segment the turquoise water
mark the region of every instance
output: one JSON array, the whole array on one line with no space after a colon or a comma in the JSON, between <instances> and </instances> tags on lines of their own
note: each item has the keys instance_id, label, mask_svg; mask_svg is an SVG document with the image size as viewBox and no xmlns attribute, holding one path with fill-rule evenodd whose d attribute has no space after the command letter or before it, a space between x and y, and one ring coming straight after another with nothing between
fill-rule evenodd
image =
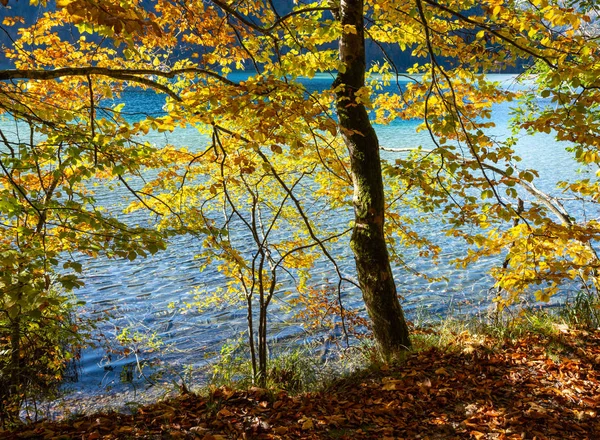
<instances>
[{"instance_id":1,"label":"turquoise water","mask_svg":"<svg viewBox=\"0 0 600 440\"><path fill-rule=\"evenodd\" d=\"M147 334L154 332L170 347L160 355L162 360L180 370L184 366L203 367L213 360L225 342L238 338L246 329L246 310L233 306L201 313L191 310L183 313L180 308L197 288L212 290L224 284L224 278L215 270L199 271L200 262L194 258L202 245L193 237L178 237L167 250L151 257L131 262L127 260L89 259L84 264L85 287L78 290L76 295L87 302L86 309L93 315L109 312L113 317L98 330L110 338L128 326ZM462 242L448 240L442 231L441 224L432 219L421 227L433 242L442 244L444 251L439 265L435 266L427 259L419 257L416 252L408 251L405 256L409 266L423 272L446 277L448 282L429 282L397 267L393 273L409 319L417 320L422 312L442 315L449 310L463 312L476 311L489 305L491 281L486 272L492 266L502 264L498 260L483 261L465 270L458 270L448 262L465 254L466 248ZM574 175L577 166L570 166L564 144L556 143L551 136L541 135L533 137L524 136L516 148L523 160L521 168L531 167L540 171L540 178L535 182L541 189L552 190L556 181ZM132 385L122 381L124 368L129 370L136 361L135 357L108 356L104 350L86 350L82 357L79 381L69 387L80 394L93 395L111 390L117 392ZM324 341L332 334L307 334L302 322L296 322L291 313L282 311L286 299L275 299L272 308L270 330L271 340L300 344L304 341ZM426 148L432 146L427 132L416 133L417 121L399 121L391 125L376 127L382 146L393 148L422 146ZM127 92L124 97L126 109L132 119L139 118L141 114L161 115L163 99L149 92ZM166 134L153 134L147 138L158 144L168 143L184 146L202 145L207 140L189 127ZM354 272L353 259L345 239L333 250L345 275L352 279ZM510 105L504 104L495 108L493 118L497 126L492 132L499 137L507 136ZM360 292L349 288L344 291L345 307L361 308ZM314 280L333 278L331 267L323 262L314 269ZM118 190L98 196L99 203L111 205L126 192ZM333 78L324 74L308 84L316 89L329 87ZM514 76L498 75L494 77L509 86L514 82ZM158 354L141 351L137 354L141 360L151 360ZM134 374L135 386L142 386L145 380ZM352 216L349 211L347 219L338 218L346 224ZM175 308L167 307L174 302Z\"/></svg>"}]
</instances>

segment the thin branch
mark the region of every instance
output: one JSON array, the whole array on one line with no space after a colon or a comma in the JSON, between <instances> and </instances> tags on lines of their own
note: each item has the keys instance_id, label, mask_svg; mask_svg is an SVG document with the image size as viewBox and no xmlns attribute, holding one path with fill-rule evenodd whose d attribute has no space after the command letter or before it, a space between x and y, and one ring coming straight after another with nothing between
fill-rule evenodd
<instances>
[{"instance_id":1,"label":"thin branch","mask_svg":"<svg viewBox=\"0 0 600 440\"><path fill-rule=\"evenodd\" d=\"M129 191L149 210L158 216L162 216L162 214L155 210L151 207L138 195L137 191L132 188L120 174L119 173L118 178Z\"/></svg>"},{"instance_id":2,"label":"thin branch","mask_svg":"<svg viewBox=\"0 0 600 440\"><path fill-rule=\"evenodd\" d=\"M340 9L336 7L306 7L308 8L299 9L291 12L283 16L277 20L269 27L264 29L266 32L270 32L273 30L289 18L293 16L309 12L326 11L330 11L334 13Z\"/></svg>"},{"instance_id":3,"label":"thin branch","mask_svg":"<svg viewBox=\"0 0 600 440\"><path fill-rule=\"evenodd\" d=\"M166 78L173 78L180 75L192 73L205 75L216 79L228 85L238 87L238 84L214 72L204 69L192 67L165 71L149 69L115 69L92 66L86 67L72 67L53 70L30 70L28 69L0 70L0 81L16 79L45 80L51 80L65 77L98 75L141 84L160 90L167 94L176 101L181 102L182 100L178 95L167 86L149 78L145 78L137 75L151 75Z\"/></svg>"},{"instance_id":4,"label":"thin branch","mask_svg":"<svg viewBox=\"0 0 600 440\"><path fill-rule=\"evenodd\" d=\"M558 66L550 61L549 59L534 51L517 43L515 40L506 36L489 26L485 24L470 18L444 5L442 5L433 0L422 0L427 4L450 14L465 22L479 27L483 29L533 57L541 60L553 69L556 69Z\"/></svg>"},{"instance_id":5,"label":"thin branch","mask_svg":"<svg viewBox=\"0 0 600 440\"><path fill-rule=\"evenodd\" d=\"M573 225L573 221L564 207L557 198L551 196L540 190L532 183L511 175L509 175L502 169L481 161L480 166L495 173L499 174L507 179L511 180L518 184L537 199L549 209L565 226L569 226ZM396 149L392 148L380 147L381 150L392 152L411 152L418 150L415 148L400 148ZM436 150L420 150L424 153L432 153ZM466 158L463 157L462 162L464 165L466 162Z\"/></svg>"},{"instance_id":6,"label":"thin branch","mask_svg":"<svg viewBox=\"0 0 600 440\"><path fill-rule=\"evenodd\" d=\"M330 11L334 12L338 10L338 8L326 7L309 7L296 10L278 18L270 27L262 27L254 23L247 18L230 5L220 0L212 0L212 2L224 11L234 17L247 26L264 35L266 35L277 38L271 34L272 31L293 16L308 12L323 11Z\"/></svg>"}]
</instances>

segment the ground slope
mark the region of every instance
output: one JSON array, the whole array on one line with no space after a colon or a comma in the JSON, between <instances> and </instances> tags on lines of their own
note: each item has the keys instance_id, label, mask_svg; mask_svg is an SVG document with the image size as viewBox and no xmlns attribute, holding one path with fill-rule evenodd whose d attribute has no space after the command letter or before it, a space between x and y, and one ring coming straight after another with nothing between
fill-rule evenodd
<instances>
[{"instance_id":1,"label":"ground slope","mask_svg":"<svg viewBox=\"0 0 600 440\"><path fill-rule=\"evenodd\" d=\"M26 427L17 432L0 432L0 437L10 439L32 438L93 440L138 438L161 439L197 438L206 440L231 438L282 439L446 439L461 438L488 439L600 439L600 331L576 331L565 329L552 335L528 334L517 339L499 342L490 338L459 334L454 342L444 349L434 348L410 354L405 362L396 366L380 366L333 383L318 392L292 396L282 392L270 392L256 388L245 391L236 391L226 388L214 389L209 396L184 395L176 399L141 408L136 415L98 414L60 423L46 423Z\"/></svg>"}]
</instances>

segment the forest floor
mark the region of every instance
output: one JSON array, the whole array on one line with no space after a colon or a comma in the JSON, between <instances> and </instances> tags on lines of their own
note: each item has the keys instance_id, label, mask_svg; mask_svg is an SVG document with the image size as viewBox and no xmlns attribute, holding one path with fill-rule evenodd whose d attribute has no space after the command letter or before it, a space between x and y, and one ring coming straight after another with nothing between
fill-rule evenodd
<instances>
[{"instance_id":1,"label":"forest floor","mask_svg":"<svg viewBox=\"0 0 600 440\"><path fill-rule=\"evenodd\" d=\"M380 364L325 385L318 391L294 395L285 392L259 389L236 390L225 387L215 388L205 395L188 394L140 408L134 415L107 413L83 416L60 422L45 422L24 426L19 431L0 432L2 439L80 439L84 440L145 438L150 439L358 439L600 439L600 330L577 330L556 324L553 332L526 332L516 337L493 337L464 332L457 333L444 346L432 345L410 353L403 362L392 365ZM434 330L419 330L413 340L425 341Z\"/></svg>"}]
</instances>

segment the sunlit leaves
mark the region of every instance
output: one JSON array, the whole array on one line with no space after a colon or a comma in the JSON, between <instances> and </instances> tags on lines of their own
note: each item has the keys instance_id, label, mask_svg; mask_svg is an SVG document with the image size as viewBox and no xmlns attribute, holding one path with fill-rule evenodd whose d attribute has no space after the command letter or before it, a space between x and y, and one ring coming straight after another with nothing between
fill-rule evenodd
<instances>
[{"instance_id":1,"label":"sunlit leaves","mask_svg":"<svg viewBox=\"0 0 600 440\"><path fill-rule=\"evenodd\" d=\"M92 1L58 1L58 11L45 14L35 26L20 29L19 45L6 51L17 67L49 69L72 66L102 66L118 69L149 69L135 86L170 91L161 115L126 121L123 108L113 102L132 83L131 78L75 76L59 80L2 83L1 111L30 124L35 140L5 146L0 210L8 223L6 235L9 244L25 250L38 267L55 266L53 259L68 249L95 257L101 253L131 260L163 248L160 234L190 234L204 244L204 263L215 263L228 280L224 288L232 299L255 291L256 279L282 287L274 273L283 269L299 279L296 289L305 291L308 271L344 230L333 228L327 215L347 214L351 205L351 180L333 109L333 90L311 92L295 80L341 69L335 44L340 35L361 31L351 26L342 27L330 3L298 4L285 16L266 2L155 2L151 12L140 1ZM367 1L366 37L382 47L411 51L417 64L410 68L410 80L390 91L397 74L390 60L373 65L368 86L353 91L351 104L368 106L376 123L388 124L398 119L420 121L419 131L431 132L433 148L390 152L384 167L389 203L386 230L395 262L403 265L403 248L417 248L421 256L435 259L443 250L419 231L416 218L424 214L441 218L448 236L463 238L473 249L462 262L471 263L478 258L498 258L495 280L511 297L542 284L538 297L545 300L564 279L593 278L596 258L589 248L597 238L596 223L563 214L559 200L536 191L537 172L519 168L512 139L501 140L489 135L493 106L520 98L526 102L514 121L520 130L555 134L558 140L570 142L574 159L587 169L599 164L597 47L589 14L558 2L536 0L530 3L447 1ZM156 216L158 233L134 227L96 208L92 183L128 184L136 195L127 212L144 209ZM516 92L488 81L483 73L535 62L539 88L531 93ZM158 148L142 138L152 132L167 133L191 125L205 136L183 149L181 145ZM590 175L560 185L567 195L589 204L598 202L598 178ZM238 84L225 81L218 75L247 67L257 71ZM59 31L74 24L80 32L68 39ZM82 269L74 258L62 266L76 274ZM234 231L244 231L254 244L250 250ZM190 69L168 78L156 74L174 69ZM142 182L134 178L150 170L156 177ZM20 25L14 17L6 25Z\"/></svg>"}]
</instances>

